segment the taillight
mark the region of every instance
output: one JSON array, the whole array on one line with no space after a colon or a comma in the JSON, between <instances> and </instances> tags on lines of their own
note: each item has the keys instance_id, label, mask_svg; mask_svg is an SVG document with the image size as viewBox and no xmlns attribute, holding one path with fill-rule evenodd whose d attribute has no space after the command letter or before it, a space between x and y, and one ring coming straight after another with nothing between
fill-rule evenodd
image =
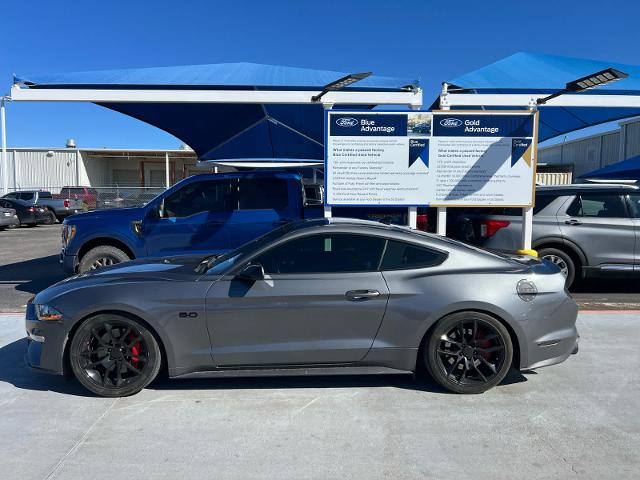
<instances>
[{"instance_id":1,"label":"taillight","mask_svg":"<svg viewBox=\"0 0 640 480\"><path fill-rule=\"evenodd\" d=\"M69 199L65 199L63 203L64 207L67 208L70 206L70 201Z\"/></svg>"},{"instance_id":2,"label":"taillight","mask_svg":"<svg viewBox=\"0 0 640 480\"><path fill-rule=\"evenodd\" d=\"M484 238L491 238L502 228L508 227L510 225L510 221L500 220L483 220L480 224L480 236Z\"/></svg>"},{"instance_id":3,"label":"taillight","mask_svg":"<svg viewBox=\"0 0 640 480\"><path fill-rule=\"evenodd\" d=\"M428 218L427 214L418 214L417 217L417 229L426 232L428 223Z\"/></svg>"},{"instance_id":4,"label":"taillight","mask_svg":"<svg viewBox=\"0 0 640 480\"><path fill-rule=\"evenodd\" d=\"M38 210L36 207L27 207L26 210L27 212L34 213Z\"/></svg>"}]
</instances>

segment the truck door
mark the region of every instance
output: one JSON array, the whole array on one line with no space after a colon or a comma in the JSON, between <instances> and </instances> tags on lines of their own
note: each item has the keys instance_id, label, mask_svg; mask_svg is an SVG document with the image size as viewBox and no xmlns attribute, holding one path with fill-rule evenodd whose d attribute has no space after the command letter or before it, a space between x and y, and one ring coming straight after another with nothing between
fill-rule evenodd
<instances>
[{"instance_id":1,"label":"truck door","mask_svg":"<svg viewBox=\"0 0 640 480\"><path fill-rule=\"evenodd\" d=\"M640 193L633 193L628 196L630 211L633 218L634 225L635 231L635 242L634 269L636 274L640 274Z\"/></svg>"},{"instance_id":2,"label":"truck door","mask_svg":"<svg viewBox=\"0 0 640 480\"><path fill-rule=\"evenodd\" d=\"M145 218L142 228L148 256L157 256L181 254L207 254L225 251L229 248L228 224L231 213L233 194L229 179L220 179L191 182L164 198L158 215Z\"/></svg>"}]
</instances>

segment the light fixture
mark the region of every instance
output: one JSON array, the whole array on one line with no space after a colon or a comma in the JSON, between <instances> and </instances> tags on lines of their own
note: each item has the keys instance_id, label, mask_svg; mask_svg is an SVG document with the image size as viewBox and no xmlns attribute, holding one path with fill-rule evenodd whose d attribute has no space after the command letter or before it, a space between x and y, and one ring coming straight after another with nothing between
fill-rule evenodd
<instances>
[{"instance_id":1,"label":"light fixture","mask_svg":"<svg viewBox=\"0 0 640 480\"><path fill-rule=\"evenodd\" d=\"M613 68L609 68L586 76L567 83L564 89L548 96L537 100L537 105L545 104L546 102L563 94L573 92L571 93L579 92L613 82L622 79L627 78L629 74Z\"/></svg>"},{"instance_id":2,"label":"light fixture","mask_svg":"<svg viewBox=\"0 0 640 480\"><path fill-rule=\"evenodd\" d=\"M320 94L312 96L312 101L316 102L319 101L322 96L331 91L335 91L340 90L354 83L370 76L374 72L364 72L358 73L350 74L324 86Z\"/></svg>"}]
</instances>

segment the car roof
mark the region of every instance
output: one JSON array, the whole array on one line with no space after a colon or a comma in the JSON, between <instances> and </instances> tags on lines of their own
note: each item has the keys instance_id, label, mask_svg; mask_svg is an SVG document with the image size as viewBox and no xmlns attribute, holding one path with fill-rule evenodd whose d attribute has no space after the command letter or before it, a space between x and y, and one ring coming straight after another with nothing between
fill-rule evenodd
<instances>
[{"instance_id":1,"label":"car roof","mask_svg":"<svg viewBox=\"0 0 640 480\"><path fill-rule=\"evenodd\" d=\"M536 193L543 194L559 194L566 193L572 195L579 192L617 192L621 191L630 192L634 192L639 190L639 186L624 184L573 184L569 185L541 186L536 188Z\"/></svg>"}]
</instances>

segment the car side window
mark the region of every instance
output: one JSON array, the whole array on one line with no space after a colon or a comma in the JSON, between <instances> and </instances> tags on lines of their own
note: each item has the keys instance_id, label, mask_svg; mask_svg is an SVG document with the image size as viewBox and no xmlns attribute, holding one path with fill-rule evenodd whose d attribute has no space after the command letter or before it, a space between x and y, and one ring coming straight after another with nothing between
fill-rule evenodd
<instances>
[{"instance_id":1,"label":"car side window","mask_svg":"<svg viewBox=\"0 0 640 480\"><path fill-rule=\"evenodd\" d=\"M432 267L441 263L446 259L446 254L427 248L399 241L389 240L386 247L381 265L381 270L389 270L408 269Z\"/></svg>"},{"instance_id":2,"label":"car side window","mask_svg":"<svg viewBox=\"0 0 640 480\"><path fill-rule=\"evenodd\" d=\"M634 218L640 218L640 193L638 194L630 194L628 198L629 198L629 201L631 209L631 213Z\"/></svg>"},{"instance_id":3,"label":"car side window","mask_svg":"<svg viewBox=\"0 0 640 480\"><path fill-rule=\"evenodd\" d=\"M24 192L20 193L18 198L22 200L28 201L34 199L34 193L32 192Z\"/></svg>"},{"instance_id":4,"label":"car side window","mask_svg":"<svg viewBox=\"0 0 640 480\"><path fill-rule=\"evenodd\" d=\"M623 196L611 194L588 194L582 194L577 196L569 207L566 212L568 216L583 217L610 218L624 218L628 217L625 206Z\"/></svg>"},{"instance_id":5,"label":"car side window","mask_svg":"<svg viewBox=\"0 0 640 480\"><path fill-rule=\"evenodd\" d=\"M223 180L219 181L212 181L194 182L187 185L165 198L164 203L164 216L167 217L179 218L191 216L202 212L225 211L232 209L231 200L231 187L228 180Z\"/></svg>"},{"instance_id":6,"label":"car side window","mask_svg":"<svg viewBox=\"0 0 640 480\"><path fill-rule=\"evenodd\" d=\"M17 194L14 192L10 193L9 193L4 196L7 198L17 198Z\"/></svg>"},{"instance_id":7,"label":"car side window","mask_svg":"<svg viewBox=\"0 0 640 480\"><path fill-rule=\"evenodd\" d=\"M254 261L261 264L267 274L329 273L358 272L369 272L378 270L386 239L380 237L352 234L332 233L334 234L315 234L292 240L275 247L260 255Z\"/></svg>"}]
</instances>

